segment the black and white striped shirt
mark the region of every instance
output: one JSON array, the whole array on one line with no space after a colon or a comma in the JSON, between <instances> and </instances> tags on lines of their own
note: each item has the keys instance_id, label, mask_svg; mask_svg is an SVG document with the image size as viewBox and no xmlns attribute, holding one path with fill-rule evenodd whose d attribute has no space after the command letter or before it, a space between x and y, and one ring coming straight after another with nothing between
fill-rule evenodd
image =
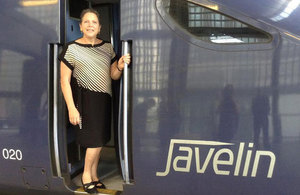
<instances>
[{"instance_id":1,"label":"black and white striped shirt","mask_svg":"<svg viewBox=\"0 0 300 195\"><path fill-rule=\"evenodd\" d=\"M62 61L72 70L72 76L75 77L78 83L77 84L82 87L96 92L103 92L112 95L111 86L110 66L116 59L116 55L111 44L107 42L102 41L102 42L93 46L90 44L82 44L74 41L67 44L64 48L59 58Z\"/></svg>"}]
</instances>

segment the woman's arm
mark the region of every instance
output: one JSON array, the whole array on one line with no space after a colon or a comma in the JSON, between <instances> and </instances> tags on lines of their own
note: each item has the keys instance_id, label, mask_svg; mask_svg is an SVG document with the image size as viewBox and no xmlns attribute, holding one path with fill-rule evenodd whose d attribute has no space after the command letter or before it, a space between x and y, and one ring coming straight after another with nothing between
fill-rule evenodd
<instances>
[{"instance_id":1,"label":"woman's arm","mask_svg":"<svg viewBox=\"0 0 300 195\"><path fill-rule=\"evenodd\" d=\"M125 63L128 64L130 63L130 58L132 57L128 54L127 54L123 56L119 59L118 63L116 60L111 66L111 78L115 80L117 80L121 77L124 67Z\"/></svg>"},{"instance_id":2,"label":"woman's arm","mask_svg":"<svg viewBox=\"0 0 300 195\"><path fill-rule=\"evenodd\" d=\"M72 94L72 91L70 83L71 79L72 72L62 61L61 64L61 69L60 67L61 75L61 87L64 98L66 102L69 114L69 119L71 124L76 125L80 123L80 115L76 107L75 106Z\"/></svg>"}]
</instances>

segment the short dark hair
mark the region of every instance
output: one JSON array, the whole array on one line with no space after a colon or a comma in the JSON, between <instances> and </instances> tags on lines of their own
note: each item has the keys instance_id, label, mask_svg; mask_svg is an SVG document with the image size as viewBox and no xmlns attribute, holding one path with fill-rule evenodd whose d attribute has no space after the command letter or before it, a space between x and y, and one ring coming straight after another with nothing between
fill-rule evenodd
<instances>
[{"instance_id":1,"label":"short dark hair","mask_svg":"<svg viewBox=\"0 0 300 195\"><path fill-rule=\"evenodd\" d=\"M82 11L80 15L80 23L82 23L82 20L85 14L88 13L94 13L97 17L100 24L100 16L98 12L94 9L90 8L82 10Z\"/></svg>"}]
</instances>

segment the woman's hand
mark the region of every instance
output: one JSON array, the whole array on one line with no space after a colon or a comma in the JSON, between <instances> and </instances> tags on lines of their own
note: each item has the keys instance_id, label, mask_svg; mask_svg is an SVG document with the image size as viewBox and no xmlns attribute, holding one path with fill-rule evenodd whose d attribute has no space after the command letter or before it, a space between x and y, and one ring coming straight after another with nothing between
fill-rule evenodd
<instances>
[{"instance_id":1,"label":"woman's hand","mask_svg":"<svg viewBox=\"0 0 300 195\"><path fill-rule=\"evenodd\" d=\"M69 110L69 118L70 122L72 125L76 125L80 124L80 119L81 121L80 116L80 114L76 108L75 107L70 109Z\"/></svg>"},{"instance_id":2,"label":"woman's hand","mask_svg":"<svg viewBox=\"0 0 300 195\"><path fill-rule=\"evenodd\" d=\"M130 64L131 60L131 58L130 54L126 54L122 56L119 60L117 66L118 69L122 71L124 69L125 63L128 64Z\"/></svg>"},{"instance_id":3,"label":"woman's hand","mask_svg":"<svg viewBox=\"0 0 300 195\"><path fill-rule=\"evenodd\" d=\"M128 64L130 64L131 60L131 58L130 54L127 54L123 56L117 61L115 61L111 67L111 77L113 80L117 80L121 77L123 69L124 69L125 63Z\"/></svg>"}]
</instances>

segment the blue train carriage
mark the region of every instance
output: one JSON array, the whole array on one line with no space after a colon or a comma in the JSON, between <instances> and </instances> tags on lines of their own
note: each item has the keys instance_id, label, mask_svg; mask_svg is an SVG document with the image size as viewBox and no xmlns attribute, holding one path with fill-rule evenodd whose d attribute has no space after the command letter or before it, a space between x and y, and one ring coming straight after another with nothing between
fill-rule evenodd
<instances>
[{"instance_id":1,"label":"blue train carriage","mask_svg":"<svg viewBox=\"0 0 300 195\"><path fill-rule=\"evenodd\" d=\"M300 26L296 21L300 14L299 1L265 1L175 0L138 1L126 0L121 2L121 40L132 40L132 50L133 62L131 71L132 107L132 130L133 186L124 186L124 194L299 194L300 169L299 158L299 119L300 109L298 105L299 84L299 54Z\"/></svg>"},{"instance_id":2,"label":"blue train carriage","mask_svg":"<svg viewBox=\"0 0 300 195\"><path fill-rule=\"evenodd\" d=\"M113 83L114 98L112 139L104 149L99 168L99 174L110 189L101 191L102 194L197 194L299 194L300 168L298 119L300 115L298 99L300 78L299 55L299 1L271 1L203 0L129 0L57 1L2 0L1 4L0 73L0 177L0 194L80 194L83 189L79 187L78 179L82 170L84 151L74 140L74 133L68 122L65 106L59 86L59 65L57 57L63 44L81 36L78 27L80 10L91 6L100 12L102 26L101 39L110 41L119 55L129 50L132 55L132 64L125 70L122 81ZM117 187L110 184L121 184Z\"/></svg>"}]
</instances>

